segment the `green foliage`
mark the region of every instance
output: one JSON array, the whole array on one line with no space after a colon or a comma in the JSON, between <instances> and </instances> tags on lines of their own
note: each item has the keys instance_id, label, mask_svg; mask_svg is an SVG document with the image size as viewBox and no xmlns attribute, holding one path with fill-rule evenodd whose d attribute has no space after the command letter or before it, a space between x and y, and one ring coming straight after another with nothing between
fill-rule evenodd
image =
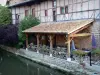
<instances>
[{"instance_id":1,"label":"green foliage","mask_svg":"<svg viewBox=\"0 0 100 75\"><path fill-rule=\"evenodd\" d=\"M18 29L18 34L20 42L24 42L26 39L25 33L21 32L24 31L26 29L30 28L39 24L40 24L40 22L37 18L33 17L31 15L26 17L20 22L19 29L18 27L19 31Z\"/></svg>"},{"instance_id":2,"label":"green foliage","mask_svg":"<svg viewBox=\"0 0 100 75\"><path fill-rule=\"evenodd\" d=\"M15 48L20 49L23 45L22 41L21 43L20 41L15 47Z\"/></svg>"},{"instance_id":3,"label":"green foliage","mask_svg":"<svg viewBox=\"0 0 100 75\"><path fill-rule=\"evenodd\" d=\"M80 57L86 55L87 53L81 50L76 50L78 51L73 51L73 54L80 56Z\"/></svg>"},{"instance_id":4,"label":"green foliage","mask_svg":"<svg viewBox=\"0 0 100 75\"><path fill-rule=\"evenodd\" d=\"M81 50L76 50L78 51L73 51L73 54L77 55L78 57L79 55L80 60L79 60L81 65L82 62L83 64L83 55L84 57L87 53Z\"/></svg>"},{"instance_id":5,"label":"green foliage","mask_svg":"<svg viewBox=\"0 0 100 75\"><path fill-rule=\"evenodd\" d=\"M3 6L0 5L0 25L6 25L11 24L11 13L9 9L7 7Z\"/></svg>"},{"instance_id":6,"label":"green foliage","mask_svg":"<svg viewBox=\"0 0 100 75\"><path fill-rule=\"evenodd\" d=\"M99 55L100 57L100 49L96 49L92 51L92 54L97 55Z\"/></svg>"}]
</instances>

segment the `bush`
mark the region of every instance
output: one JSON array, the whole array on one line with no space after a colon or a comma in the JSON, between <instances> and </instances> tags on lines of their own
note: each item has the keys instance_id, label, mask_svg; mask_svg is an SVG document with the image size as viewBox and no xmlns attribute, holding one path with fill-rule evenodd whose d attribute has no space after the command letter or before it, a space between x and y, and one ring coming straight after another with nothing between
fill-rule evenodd
<instances>
[{"instance_id":1,"label":"bush","mask_svg":"<svg viewBox=\"0 0 100 75\"><path fill-rule=\"evenodd\" d=\"M73 51L73 54L77 55L77 57L78 55L80 59L80 63L83 63L83 55L84 57L87 53L81 50L76 50L78 51Z\"/></svg>"},{"instance_id":2,"label":"bush","mask_svg":"<svg viewBox=\"0 0 100 75\"><path fill-rule=\"evenodd\" d=\"M76 50L78 51L73 51L73 54L77 55L81 57L87 54L85 53L87 52L85 52L81 50Z\"/></svg>"},{"instance_id":3,"label":"bush","mask_svg":"<svg viewBox=\"0 0 100 75\"><path fill-rule=\"evenodd\" d=\"M0 44L8 45L11 46L15 46L18 42L18 37L17 33L18 29L16 26L12 25L6 25L8 26L4 26L0 27Z\"/></svg>"},{"instance_id":4,"label":"bush","mask_svg":"<svg viewBox=\"0 0 100 75\"><path fill-rule=\"evenodd\" d=\"M0 5L0 24L1 26L11 24L11 13L9 9L7 7L3 6Z\"/></svg>"},{"instance_id":5,"label":"bush","mask_svg":"<svg viewBox=\"0 0 100 75\"><path fill-rule=\"evenodd\" d=\"M92 54L100 56L100 49L96 49L92 51Z\"/></svg>"},{"instance_id":6,"label":"bush","mask_svg":"<svg viewBox=\"0 0 100 75\"><path fill-rule=\"evenodd\" d=\"M37 18L33 17L31 15L26 17L20 22L19 29L18 27L19 30L18 31L19 41L23 43L26 39L25 33L21 32L24 30L30 28L39 24L40 24L40 22Z\"/></svg>"}]
</instances>

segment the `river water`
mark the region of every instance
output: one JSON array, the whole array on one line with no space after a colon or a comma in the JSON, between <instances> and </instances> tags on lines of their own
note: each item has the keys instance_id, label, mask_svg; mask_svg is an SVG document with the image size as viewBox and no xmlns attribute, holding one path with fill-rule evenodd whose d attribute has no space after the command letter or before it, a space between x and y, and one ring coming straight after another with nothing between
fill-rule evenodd
<instances>
[{"instance_id":1,"label":"river water","mask_svg":"<svg viewBox=\"0 0 100 75\"><path fill-rule=\"evenodd\" d=\"M37 63L31 61L27 59L23 58L19 56L17 56L13 54L6 51L2 51L0 48L0 75L73 75L69 73L64 73L60 71L56 70L50 68Z\"/></svg>"}]
</instances>

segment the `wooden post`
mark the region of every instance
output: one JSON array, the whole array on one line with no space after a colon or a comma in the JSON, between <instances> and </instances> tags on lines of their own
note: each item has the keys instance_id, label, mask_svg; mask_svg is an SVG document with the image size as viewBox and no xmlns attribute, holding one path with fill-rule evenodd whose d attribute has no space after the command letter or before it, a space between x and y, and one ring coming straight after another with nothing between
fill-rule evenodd
<instances>
[{"instance_id":1,"label":"wooden post","mask_svg":"<svg viewBox=\"0 0 100 75\"><path fill-rule=\"evenodd\" d=\"M68 57L67 60L70 61L71 61L70 54L70 41L71 43L70 39L71 41L69 34L67 38L67 44L68 42L67 47L68 52L67 50L68 53Z\"/></svg>"},{"instance_id":2,"label":"wooden post","mask_svg":"<svg viewBox=\"0 0 100 75\"><path fill-rule=\"evenodd\" d=\"M37 53L39 53L39 42L40 44L39 39L40 35L38 34L36 35L37 39Z\"/></svg>"},{"instance_id":3,"label":"wooden post","mask_svg":"<svg viewBox=\"0 0 100 75\"><path fill-rule=\"evenodd\" d=\"M68 48L68 57L70 57L70 37L68 35L68 46L67 44Z\"/></svg>"},{"instance_id":4,"label":"wooden post","mask_svg":"<svg viewBox=\"0 0 100 75\"><path fill-rule=\"evenodd\" d=\"M28 50L28 34L26 34L26 50Z\"/></svg>"},{"instance_id":5,"label":"wooden post","mask_svg":"<svg viewBox=\"0 0 100 75\"><path fill-rule=\"evenodd\" d=\"M50 47L50 57L52 57L52 53L53 45L53 40L52 42L53 36L51 35L49 35Z\"/></svg>"}]
</instances>

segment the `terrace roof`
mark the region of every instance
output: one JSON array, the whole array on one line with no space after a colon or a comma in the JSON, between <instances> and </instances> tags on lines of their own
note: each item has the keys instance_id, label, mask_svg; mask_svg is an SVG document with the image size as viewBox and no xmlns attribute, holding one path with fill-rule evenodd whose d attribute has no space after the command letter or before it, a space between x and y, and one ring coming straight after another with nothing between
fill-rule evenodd
<instances>
[{"instance_id":1,"label":"terrace roof","mask_svg":"<svg viewBox=\"0 0 100 75\"><path fill-rule=\"evenodd\" d=\"M91 23L95 20L89 19L87 20L82 20L74 21L64 22L60 22L46 23L42 23L38 25L31 28L27 29L22 32L26 33L49 33L62 34L67 34L76 33L86 28L91 25Z\"/></svg>"}]
</instances>

